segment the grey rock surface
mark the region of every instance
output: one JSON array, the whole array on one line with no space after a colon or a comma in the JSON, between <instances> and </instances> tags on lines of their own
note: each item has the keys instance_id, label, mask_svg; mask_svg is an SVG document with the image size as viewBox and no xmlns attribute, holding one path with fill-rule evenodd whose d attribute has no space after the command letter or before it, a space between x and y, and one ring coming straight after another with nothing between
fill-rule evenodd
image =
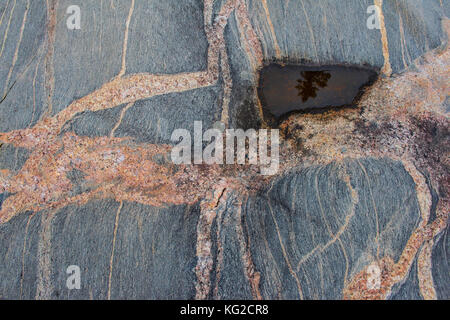
<instances>
[{"instance_id":1,"label":"grey rock surface","mask_svg":"<svg viewBox=\"0 0 450 320\"><path fill-rule=\"evenodd\" d=\"M409 240L422 221L421 198L415 178L399 159L345 156L345 160L332 159L326 163L297 163L264 183L262 187L243 196L240 190L230 190L221 206L214 208L215 216L209 228L211 265L207 266L208 280L203 284L198 269L201 264L199 226L208 194L202 194L188 204L147 204L136 201L117 201L113 193L62 206L41 204L19 212L7 222L0 224L0 299L195 299L203 289L207 299L348 299L351 285L372 261L389 258L395 263L399 262ZM178 127L192 131L193 121L202 121L205 129L221 119L223 104L230 89L227 126L237 128L260 128L263 122L257 104L258 69L271 61L297 63L362 65L383 71L388 58L394 76L415 67L415 59L445 45L446 35L441 23L450 14L450 2L435 0L383 0L384 20L388 43L383 43L380 31L366 28L367 8L375 3L370 0L306 0L300 1L242 0L262 49L262 61L257 67L248 52L249 31L242 37L243 28L236 14L230 14L224 36L232 87L227 88L226 70L221 64L217 83L179 92L170 92L119 104L111 96L101 110L82 110L69 120L57 136L62 139L65 133L91 138L126 138L141 146L171 144L170 135ZM204 2L200 0L87 0L0 0L0 133L32 128L48 117L55 118L70 105L113 81L141 73L173 75L202 72L208 70L208 39L205 31ZM438 299L450 299L448 226L434 239L431 254L433 288ZM0 208L16 192L9 192L5 171L17 176L25 170L34 150L3 141L0 150L1 187ZM423 299L425 290L419 279L418 253L403 279L394 285L388 299ZM102 182L84 185L85 173L73 170L66 176L78 189L71 190L70 196L85 194ZM82 286L81 290L68 290L66 268L76 264L81 268ZM81 30L69 30L66 25L69 5L78 5L81 10ZM50 163L46 155L64 153L63 147L42 152L43 177ZM214 0L212 16L217 17L226 0ZM436 190L435 205L445 197L445 190ZM190 181L193 188L204 181L193 177ZM92 106L105 100L100 98L86 103ZM32 189L31 182L20 190Z\"/></svg>"},{"instance_id":2,"label":"grey rock surface","mask_svg":"<svg viewBox=\"0 0 450 320\"><path fill-rule=\"evenodd\" d=\"M237 195L231 196L213 231L215 265L213 271L216 275L210 285L216 292L212 291L211 298L232 299L252 299L252 291L245 276L242 252L249 249L256 270L261 273L260 294L264 299L341 299L344 282L358 272L371 257L388 255L397 261L411 233L420 219L418 204L414 196L414 182L399 162L369 159L295 170L274 181L268 189L248 199L238 207ZM4 281L3 297L34 299L37 285L42 287L40 294L49 294L43 298L60 299L105 299L109 296L115 299L191 299L195 297L196 231L199 213L199 206L183 206L161 209L132 203L121 206L113 201L93 201L82 207L69 206L51 215L47 212L19 215L7 225L0 226L0 233L5 244L1 270ZM66 268L70 265L82 265L83 290L68 290L66 286ZM350 187L355 190L358 198L353 201ZM217 260L219 245L223 258ZM350 186L344 181L346 174L350 179ZM48 264L42 265L42 259L48 259Z\"/></svg>"}]
</instances>

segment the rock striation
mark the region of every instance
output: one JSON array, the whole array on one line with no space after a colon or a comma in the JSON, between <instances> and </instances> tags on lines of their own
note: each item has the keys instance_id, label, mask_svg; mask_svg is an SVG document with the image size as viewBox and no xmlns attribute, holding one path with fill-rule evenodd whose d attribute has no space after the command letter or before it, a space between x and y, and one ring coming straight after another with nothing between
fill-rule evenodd
<instances>
[{"instance_id":1,"label":"rock striation","mask_svg":"<svg viewBox=\"0 0 450 320\"><path fill-rule=\"evenodd\" d=\"M0 5L0 299L450 299L448 217L449 207L449 69L450 3L437 0L304 0L300 1L252 0L113 0L109 1L77 0L4 0ZM262 67L272 64L342 65L369 68L378 72L378 80L364 91L356 106L293 114L276 125L281 135L279 173L263 177L255 165L174 165L170 158L172 131L181 128L193 131L194 121L201 121L206 129L220 121L226 128L276 128L265 120L257 90ZM67 287L68 266L80 266L81 288L73 291ZM68 29L69 6L80 7L80 28ZM369 6L379 6L379 29L367 28ZM378 279L373 287L374 265Z\"/></svg>"}]
</instances>

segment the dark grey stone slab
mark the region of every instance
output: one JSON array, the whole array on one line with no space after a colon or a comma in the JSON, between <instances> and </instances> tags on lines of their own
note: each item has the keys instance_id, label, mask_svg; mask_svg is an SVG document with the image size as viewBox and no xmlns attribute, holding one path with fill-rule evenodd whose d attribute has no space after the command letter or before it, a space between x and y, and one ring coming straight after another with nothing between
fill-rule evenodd
<instances>
[{"instance_id":1,"label":"dark grey stone slab","mask_svg":"<svg viewBox=\"0 0 450 320\"><path fill-rule=\"evenodd\" d=\"M424 300L420 292L419 283L417 272L417 257L413 263L409 272L408 276L405 281L399 284L394 285L391 296L389 298L392 300Z\"/></svg>"},{"instance_id":2,"label":"dark grey stone slab","mask_svg":"<svg viewBox=\"0 0 450 320\"><path fill-rule=\"evenodd\" d=\"M360 159L295 170L275 180L267 190L245 201L239 216L236 199L238 195L231 195L224 211L218 216L212 231L214 266L212 272L211 290L216 290L217 296L223 299L252 298L251 288L246 277L242 254L248 246L256 271L261 274L259 289L264 299L340 299L345 282L357 273L374 258L389 256L396 262L420 217L414 183L400 163L391 160ZM46 284L43 298L64 299L137 299L191 299L195 297L196 229L199 213L199 206L182 206L160 209L138 204L124 203L116 220L119 204L109 200L100 200L81 206L70 206L56 212L49 220L42 212L31 218L28 230L28 250L23 261L22 255L28 214L22 214L0 228L1 242L9 244L2 247L2 297L15 298L20 290L20 271L24 260L26 271L22 283L22 298L33 298L42 292L33 283ZM69 291L66 287L66 268L72 264L81 267L82 289ZM445 294L445 266L437 262L436 282L444 285L439 294ZM405 289L413 280L408 278L393 298L412 297L413 291ZM351 187L359 196L353 205L350 187L345 181L348 174ZM442 261L442 254L434 249L433 258ZM219 242L222 257L219 259Z\"/></svg>"},{"instance_id":3,"label":"dark grey stone slab","mask_svg":"<svg viewBox=\"0 0 450 320\"><path fill-rule=\"evenodd\" d=\"M224 211L213 223L211 290L208 298L239 299L255 297L245 273L246 266L242 256L248 246L256 272L261 274L259 288L262 298L306 299L340 299L345 283L376 257L390 256L396 262L420 217L414 182L400 163L387 159L360 159L293 170L274 180L263 192L249 197L239 209L236 193L231 196ZM45 112L55 115L76 100L96 90L119 74L125 52L125 74L197 72L206 70L208 45L203 27L203 5L201 0L136 1L130 20L127 47L123 48L131 1L63 0L42 2L30 0L0 1L0 133L33 126ZM125 202L117 216L120 203L105 199L66 207L53 212L21 213L0 227L0 299L191 299L195 298L197 225L200 210L198 205L160 208ZM251 22L261 42L264 59L331 64L355 64L381 68L385 62L380 31L366 28L367 8L373 0L316 0L288 1L266 0L268 13L262 0L247 0ZM205 129L220 119L223 94L221 75L216 85L180 93L173 93L135 102L126 112L115 133L116 137L130 137L139 142L169 144L172 131L178 128L192 129L194 120L202 120ZM426 52L441 45L444 39L440 22L450 11L450 2L435 0L384 0L384 10L390 62L394 72L400 72ZM231 15L225 31L226 46L233 83L230 105L230 127L245 128L260 126L255 99L256 73L246 53L235 17ZM100 111L79 113L63 129L84 136L108 136L118 123L124 104ZM439 299L449 299L448 228L436 241L432 254L434 282ZM29 151L4 144L0 148L0 169L17 173L28 158ZM395 288L392 298L419 298L417 286L417 267L415 263L406 280ZM81 270L82 289L69 291L66 286L68 265L78 265ZM81 10L81 30L70 30L66 27L67 7L77 4ZM74 185L73 195L84 192L83 174L74 170L67 174ZM54 39L51 32L47 5L57 4ZM216 15L224 0L213 2ZM438 201L436 193L432 191L433 209ZM1 193L0 205L10 194ZM359 195L352 201L352 188Z\"/></svg>"},{"instance_id":4,"label":"dark grey stone slab","mask_svg":"<svg viewBox=\"0 0 450 320\"><path fill-rule=\"evenodd\" d=\"M182 72L192 72L205 70L207 66L207 43L203 25L203 0L169 0L163 1L151 0L149 1L136 1L130 26L129 41L129 46L127 50L127 73L141 73L141 72L170 74Z\"/></svg>"},{"instance_id":5,"label":"dark grey stone slab","mask_svg":"<svg viewBox=\"0 0 450 320\"><path fill-rule=\"evenodd\" d=\"M234 195L228 199L226 210L216 217L215 226L211 232L211 236L214 241L214 248L213 255L215 259L214 270L212 274L213 281L211 281L211 298L227 300L228 299L252 299L251 287L246 278L244 273L245 267L243 260L241 259L242 253L246 246L245 239L241 239L243 230L243 220L236 211L240 209L236 205L237 195Z\"/></svg>"},{"instance_id":6,"label":"dark grey stone slab","mask_svg":"<svg viewBox=\"0 0 450 320\"><path fill-rule=\"evenodd\" d=\"M441 27L441 19L443 18L440 0L427 1L421 0L389 0L383 2L384 14L389 44L390 59L394 72L398 72L412 65L414 60L424 53L441 45L442 41L445 41L446 37L443 33Z\"/></svg>"},{"instance_id":7,"label":"dark grey stone slab","mask_svg":"<svg viewBox=\"0 0 450 320\"><path fill-rule=\"evenodd\" d=\"M117 75L121 69L122 53L123 44L129 7L129 1L112 1L78 0L74 1L68 0L57 1L57 25L55 30L53 66L54 72L54 89L52 95L52 114L56 114L67 106L73 101L82 97L101 87L105 83L109 81ZM80 30L68 30L66 22L70 15L66 13L67 8L72 5L80 6L81 20Z\"/></svg>"},{"instance_id":8,"label":"dark grey stone slab","mask_svg":"<svg viewBox=\"0 0 450 320\"><path fill-rule=\"evenodd\" d=\"M0 146L0 167L3 169L9 170L12 172L18 172L26 161L29 155L29 150L22 148L4 144Z\"/></svg>"},{"instance_id":9,"label":"dark grey stone slab","mask_svg":"<svg viewBox=\"0 0 450 320\"><path fill-rule=\"evenodd\" d=\"M294 61L303 59L310 62L325 64L331 62L347 63L361 65L365 64L381 68L384 63L380 30L367 28L367 8L375 2L368 0L343 1L325 0L318 2L313 0L293 1L285 1L267 0L267 7L273 27L272 31L262 1L250 0L249 4L252 21L262 35L265 58L271 59L277 57L277 46L280 50L280 56ZM393 71L397 72L404 69L402 54L409 57L405 58L408 66L416 58L427 51L440 45L443 35L441 30L440 21L443 15L440 1L436 0L386 0L383 4L383 10L388 37L390 58ZM401 19L406 48L402 48L399 19ZM448 9L448 3L444 5Z\"/></svg>"},{"instance_id":10,"label":"dark grey stone slab","mask_svg":"<svg viewBox=\"0 0 450 320\"><path fill-rule=\"evenodd\" d=\"M184 206L161 209L126 202L121 209L116 225L116 219L119 203L110 200L90 201L84 206L69 206L54 213L42 212L35 215L21 214L5 225L0 226L0 241L5 244L1 248L0 275L2 279L0 286L0 297L8 299L105 299L193 299L195 295L195 277L194 270L196 263L195 252L196 228L199 211L197 206L190 207ZM68 278L67 269L71 265L79 266L81 273L81 290L68 290L66 283Z\"/></svg>"},{"instance_id":11,"label":"dark grey stone slab","mask_svg":"<svg viewBox=\"0 0 450 320\"><path fill-rule=\"evenodd\" d=\"M119 221L118 226L111 287L111 299L195 299L195 283L196 279L194 271L196 264L195 250L196 236L196 229L199 213L199 206L180 206L163 209L154 208L137 204L124 204Z\"/></svg>"},{"instance_id":12,"label":"dark grey stone slab","mask_svg":"<svg viewBox=\"0 0 450 320\"><path fill-rule=\"evenodd\" d=\"M370 0L356 1L339 1L327 0L318 2L313 0L295 1L283 1L267 0L267 7L275 36L273 37L269 22L262 1L250 0L251 20L263 36L263 46L266 59L277 57L275 38L281 53L281 57L287 57L291 60L305 60L317 63L326 63L331 61L358 64L366 64L381 67L384 63L380 38L379 30L369 30L366 26L366 21L369 16L366 12L368 7L374 3Z\"/></svg>"},{"instance_id":13,"label":"dark grey stone slab","mask_svg":"<svg viewBox=\"0 0 450 320\"><path fill-rule=\"evenodd\" d=\"M63 132L73 132L80 136L98 137L105 136L109 136L119 120L121 112L125 105L121 105L116 107L109 109L102 110L94 112L89 111L82 113L78 115L66 124Z\"/></svg>"},{"instance_id":14,"label":"dark grey stone slab","mask_svg":"<svg viewBox=\"0 0 450 320\"><path fill-rule=\"evenodd\" d=\"M299 286L305 299L340 299L345 279L349 279L361 270L362 266L379 257L389 256L397 261L413 229L417 226L420 216L412 179L399 163L388 160L367 159L355 161L350 160L340 164L312 167L288 174L274 182L271 188L265 193L250 199L245 207L245 218L247 222L252 254L256 269L262 273L261 292L264 298L273 299L277 298L296 299L301 297ZM347 174L350 178L352 187L358 194L358 201L353 209L350 190L342 178ZM377 229L379 246L376 241Z\"/></svg>"},{"instance_id":15,"label":"dark grey stone slab","mask_svg":"<svg viewBox=\"0 0 450 320\"><path fill-rule=\"evenodd\" d=\"M123 118L119 127L117 128L115 136L120 137L131 137L140 142L155 143L171 143L171 134L176 129L186 129L193 132L194 121L202 121L204 130L211 128L214 122L220 120L221 104L220 98L222 90L219 85L203 88L183 93L175 93L159 96L149 99L136 102L127 112Z\"/></svg>"},{"instance_id":16,"label":"dark grey stone slab","mask_svg":"<svg viewBox=\"0 0 450 320\"><path fill-rule=\"evenodd\" d=\"M33 216L29 213L23 213L11 220L10 224L0 226L0 241L2 245L0 248L0 277L3 281L0 281L0 298L5 299L34 299L37 288L36 278L38 261L38 235L40 227L40 217L35 215Z\"/></svg>"},{"instance_id":17,"label":"dark grey stone slab","mask_svg":"<svg viewBox=\"0 0 450 320\"><path fill-rule=\"evenodd\" d=\"M231 17L225 30L225 37L227 45L227 52L229 60L230 70L232 75L233 83L229 109L230 119L230 127L247 129L252 128L258 129L261 125L259 116L254 115L258 115L259 111L254 99L256 92L254 84L255 80L255 75L247 55L240 39L240 32L235 18Z\"/></svg>"},{"instance_id":18,"label":"dark grey stone slab","mask_svg":"<svg viewBox=\"0 0 450 320\"><path fill-rule=\"evenodd\" d=\"M445 230L440 236L438 240L435 244L432 253L432 272L434 284L438 300L439 299L446 300L450 300L450 289L449 285L450 281L450 241L449 232L450 228L448 226Z\"/></svg>"},{"instance_id":19,"label":"dark grey stone slab","mask_svg":"<svg viewBox=\"0 0 450 320\"><path fill-rule=\"evenodd\" d=\"M51 234L49 244L51 248L50 254L50 284L46 285L52 287L50 299L107 299L109 276L116 212L120 204L110 200L101 201L91 201L87 205L78 207L70 206L58 211L50 222L51 226ZM80 266L81 275L81 290L67 290L66 281L69 276L66 272L67 268L72 265Z\"/></svg>"},{"instance_id":20,"label":"dark grey stone slab","mask_svg":"<svg viewBox=\"0 0 450 320\"><path fill-rule=\"evenodd\" d=\"M36 122L42 112L45 103L44 76L44 65L43 61L45 50L44 46L46 30L46 7L36 1L3 1L0 5L0 17L2 21L0 25L0 99L0 111L2 115L0 119L0 131L7 131L26 127Z\"/></svg>"}]
</instances>

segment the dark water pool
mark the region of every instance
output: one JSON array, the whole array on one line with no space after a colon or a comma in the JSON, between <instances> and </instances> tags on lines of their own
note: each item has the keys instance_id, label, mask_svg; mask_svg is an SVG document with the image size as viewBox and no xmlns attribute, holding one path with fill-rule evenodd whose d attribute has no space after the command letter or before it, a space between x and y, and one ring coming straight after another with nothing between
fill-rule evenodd
<instances>
[{"instance_id":1,"label":"dark water pool","mask_svg":"<svg viewBox=\"0 0 450 320\"><path fill-rule=\"evenodd\" d=\"M353 104L363 88L372 83L377 78L377 73L370 69L356 67L340 66L309 66L289 65L283 66L276 64L271 64L261 69L260 84L258 91L263 107L264 112L268 113L277 118L294 111L298 111L330 107L349 106Z\"/></svg>"}]
</instances>

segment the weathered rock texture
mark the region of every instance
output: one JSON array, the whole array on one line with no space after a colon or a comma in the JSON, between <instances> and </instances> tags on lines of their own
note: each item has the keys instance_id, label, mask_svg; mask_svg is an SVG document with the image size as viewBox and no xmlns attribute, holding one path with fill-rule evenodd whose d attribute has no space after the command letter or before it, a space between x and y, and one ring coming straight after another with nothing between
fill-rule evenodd
<instances>
[{"instance_id":1,"label":"weathered rock texture","mask_svg":"<svg viewBox=\"0 0 450 320\"><path fill-rule=\"evenodd\" d=\"M450 2L435 0L304 0L300 1L258 0L82 0L1 0L0 5L0 205L0 298L13 299L450 299L448 218L449 206L449 53L448 46ZM283 135L279 174L263 178L253 166L173 165L169 158L172 131L177 128L192 129L194 120L201 120L206 129L218 120L233 128L266 127L257 95L258 71L268 61L296 63L363 65L380 70L380 79L366 91L357 107L316 114L293 114L279 126ZM72 264L81 267L81 290L68 290L66 268ZM66 9L72 4L81 7L81 30L68 30ZM367 8L374 4L381 7L381 30L366 28ZM375 264L381 269L381 286L374 289L368 288L369 266Z\"/></svg>"}]
</instances>

